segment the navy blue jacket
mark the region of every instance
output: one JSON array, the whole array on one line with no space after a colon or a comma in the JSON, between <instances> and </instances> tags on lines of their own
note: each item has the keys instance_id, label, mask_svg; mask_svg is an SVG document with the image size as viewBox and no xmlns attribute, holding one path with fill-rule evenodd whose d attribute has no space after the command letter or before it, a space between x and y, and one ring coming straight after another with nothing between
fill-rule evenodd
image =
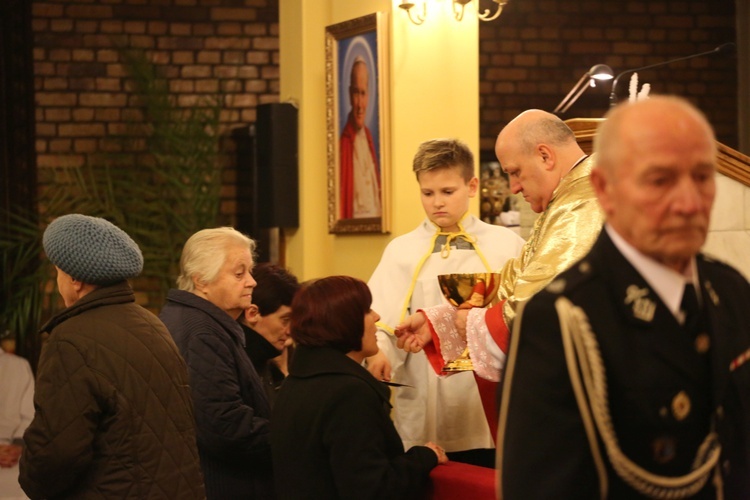
<instances>
[{"instance_id":1,"label":"navy blue jacket","mask_svg":"<svg viewBox=\"0 0 750 500\"><path fill-rule=\"evenodd\" d=\"M210 302L192 293L173 289L169 293L160 317L167 327L187 364L194 405L198 446L208 499L270 498L272 490L269 427L270 408L260 380L244 348L244 333L236 320Z\"/></svg>"}]
</instances>

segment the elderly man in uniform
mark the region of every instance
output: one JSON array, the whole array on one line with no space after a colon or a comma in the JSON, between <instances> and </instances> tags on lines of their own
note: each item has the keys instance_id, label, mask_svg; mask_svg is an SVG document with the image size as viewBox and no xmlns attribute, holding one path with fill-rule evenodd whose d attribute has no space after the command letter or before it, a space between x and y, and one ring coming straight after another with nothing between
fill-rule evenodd
<instances>
[{"instance_id":1,"label":"elderly man in uniform","mask_svg":"<svg viewBox=\"0 0 750 500\"><path fill-rule=\"evenodd\" d=\"M715 190L716 145L712 129L702 114L686 101L672 97L658 97L615 108L600 127L594 145L599 160L590 177L606 217L606 225L589 254L531 299L516 319L505 377L498 440L499 495L506 500L533 498L750 498L750 362L750 285L736 270L698 253L706 238Z\"/></svg>"}]
</instances>

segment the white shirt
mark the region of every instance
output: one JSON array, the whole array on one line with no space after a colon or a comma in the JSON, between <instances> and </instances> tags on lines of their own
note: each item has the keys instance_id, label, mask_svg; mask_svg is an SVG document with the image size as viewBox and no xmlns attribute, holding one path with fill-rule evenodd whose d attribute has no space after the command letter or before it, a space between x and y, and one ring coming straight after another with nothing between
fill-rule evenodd
<instances>
[{"instance_id":1,"label":"white shirt","mask_svg":"<svg viewBox=\"0 0 750 500\"><path fill-rule=\"evenodd\" d=\"M678 273L640 252L617 233L610 225L606 224L605 229L617 248L639 273L660 298L681 324L684 320L684 315L680 309L684 288L687 283L693 283L700 302L700 286L698 286L696 261L693 256L685 274Z\"/></svg>"}]
</instances>

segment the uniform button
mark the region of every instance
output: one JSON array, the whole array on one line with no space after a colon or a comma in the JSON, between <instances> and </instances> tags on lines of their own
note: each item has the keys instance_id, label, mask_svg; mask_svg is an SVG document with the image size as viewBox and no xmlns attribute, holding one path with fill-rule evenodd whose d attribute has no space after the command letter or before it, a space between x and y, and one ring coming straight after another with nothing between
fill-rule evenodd
<instances>
[{"instance_id":1,"label":"uniform button","mask_svg":"<svg viewBox=\"0 0 750 500\"><path fill-rule=\"evenodd\" d=\"M680 391L673 399L671 405L672 413L674 417L677 421L681 421L685 419L690 413L691 409L691 401L689 397L685 391Z\"/></svg>"},{"instance_id":2,"label":"uniform button","mask_svg":"<svg viewBox=\"0 0 750 500\"><path fill-rule=\"evenodd\" d=\"M716 415L719 420L723 420L724 418L724 411L723 406L718 406L716 410Z\"/></svg>"},{"instance_id":3,"label":"uniform button","mask_svg":"<svg viewBox=\"0 0 750 500\"><path fill-rule=\"evenodd\" d=\"M710 338L708 334L704 333L700 333L700 334L696 336L694 343L696 351L700 354L705 354L710 348Z\"/></svg>"},{"instance_id":4,"label":"uniform button","mask_svg":"<svg viewBox=\"0 0 750 500\"><path fill-rule=\"evenodd\" d=\"M652 443L653 458L656 463L661 464L665 464L673 460L676 454L676 443L674 438L670 436L660 436L653 440Z\"/></svg>"},{"instance_id":5,"label":"uniform button","mask_svg":"<svg viewBox=\"0 0 750 500\"><path fill-rule=\"evenodd\" d=\"M731 467L730 462L727 458L722 464L722 468L725 476L729 475L731 470Z\"/></svg>"},{"instance_id":6,"label":"uniform button","mask_svg":"<svg viewBox=\"0 0 750 500\"><path fill-rule=\"evenodd\" d=\"M659 416L663 418L667 418L669 415L669 410L666 408L668 407L661 407L659 411Z\"/></svg>"}]
</instances>

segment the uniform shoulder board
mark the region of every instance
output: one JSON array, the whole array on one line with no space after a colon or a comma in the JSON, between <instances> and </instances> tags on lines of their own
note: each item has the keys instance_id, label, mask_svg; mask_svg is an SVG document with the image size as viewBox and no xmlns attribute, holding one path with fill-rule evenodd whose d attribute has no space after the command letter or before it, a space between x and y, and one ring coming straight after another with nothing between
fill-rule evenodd
<instances>
[{"instance_id":1,"label":"uniform shoulder board","mask_svg":"<svg viewBox=\"0 0 750 500\"><path fill-rule=\"evenodd\" d=\"M718 257L702 253L697 257L705 262L712 264L729 271L732 273L742 277L742 278L746 280L743 275L737 268Z\"/></svg>"},{"instance_id":2,"label":"uniform shoulder board","mask_svg":"<svg viewBox=\"0 0 750 500\"><path fill-rule=\"evenodd\" d=\"M569 269L562 273L545 287L545 291L554 294L560 294L575 287L579 284L588 281L593 275L593 266L586 258L575 264Z\"/></svg>"},{"instance_id":3,"label":"uniform shoulder board","mask_svg":"<svg viewBox=\"0 0 750 500\"><path fill-rule=\"evenodd\" d=\"M702 253L698 255L700 259L701 258L706 262L719 265L723 267L731 269L736 270L734 266L723 260L718 256Z\"/></svg>"}]
</instances>

